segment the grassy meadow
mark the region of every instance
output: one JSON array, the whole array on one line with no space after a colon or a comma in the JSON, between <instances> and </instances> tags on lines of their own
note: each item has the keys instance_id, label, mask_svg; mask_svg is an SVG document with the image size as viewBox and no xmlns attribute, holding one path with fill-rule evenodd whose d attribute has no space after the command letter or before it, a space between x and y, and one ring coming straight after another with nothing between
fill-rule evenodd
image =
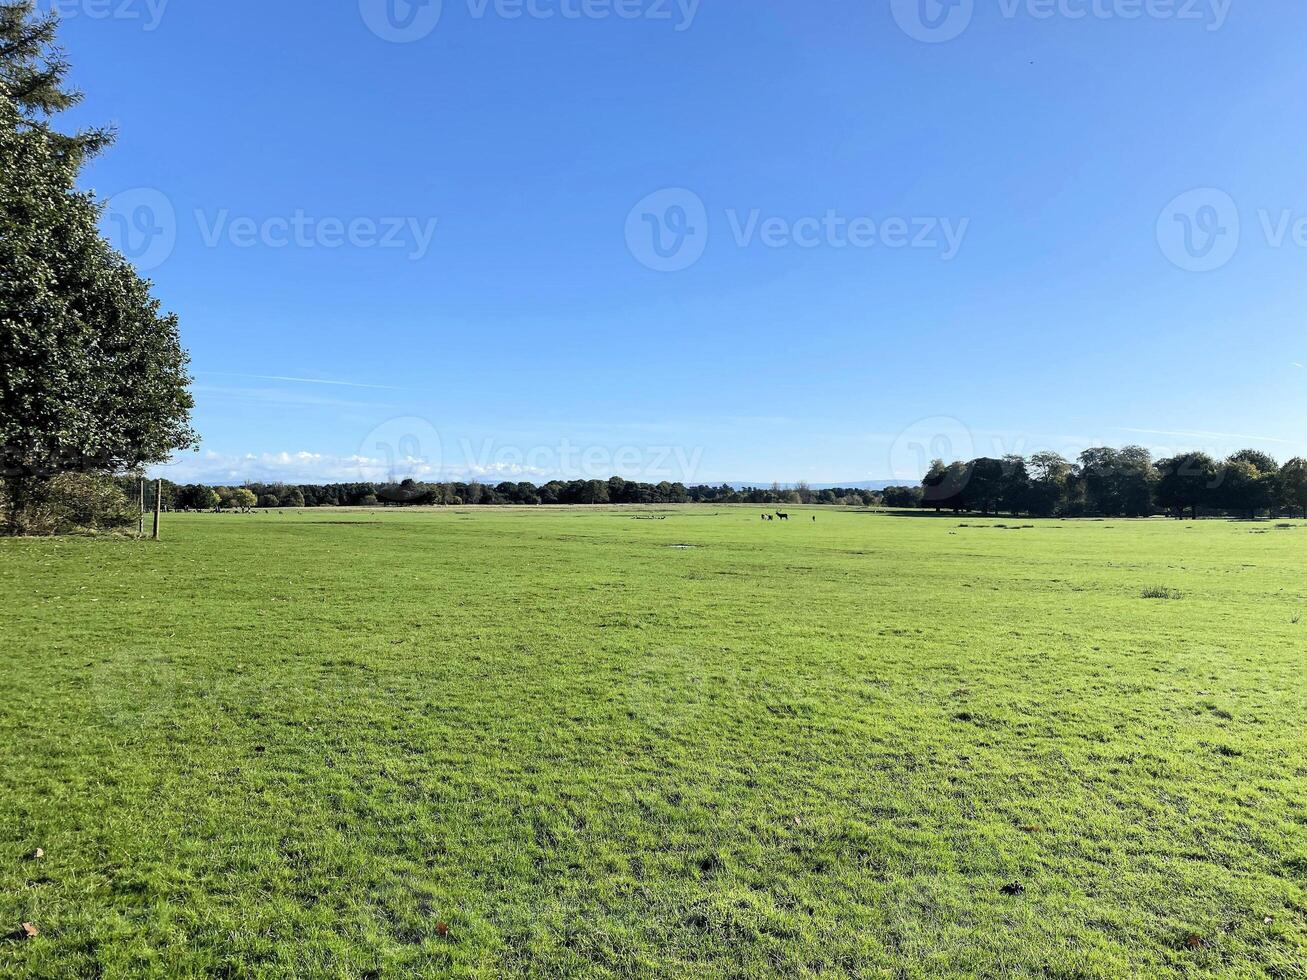
<instances>
[{"instance_id":1,"label":"grassy meadow","mask_svg":"<svg viewBox=\"0 0 1307 980\"><path fill-rule=\"evenodd\" d=\"M34 922L40 935L0 937L0 977L188 977L1305 977L1307 970L1307 523L992 520L795 509L792 521L761 523L759 508L299 511L166 517L164 540L0 539L0 609L5 655L0 731L0 934Z\"/></svg>"}]
</instances>

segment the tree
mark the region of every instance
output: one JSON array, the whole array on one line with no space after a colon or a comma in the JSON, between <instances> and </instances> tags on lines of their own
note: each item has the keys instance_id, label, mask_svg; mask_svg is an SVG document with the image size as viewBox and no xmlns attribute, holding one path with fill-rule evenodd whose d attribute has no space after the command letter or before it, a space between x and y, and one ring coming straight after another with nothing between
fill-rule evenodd
<instances>
[{"instance_id":1,"label":"tree","mask_svg":"<svg viewBox=\"0 0 1307 980\"><path fill-rule=\"evenodd\" d=\"M923 489L919 487L897 486L884 488L881 499L884 506L894 508L914 508L922 506L923 496ZM855 503L859 505L863 502L859 500Z\"/></svg>"},{"instance_id":2,"label":"tree","mask_svg":"<svg viewBox=\"0 0 1307 980\"><path fill-rule=\"evenodd\" d=\"M1280 498L1283 505L1298 511L1303 518L1307 518L1307 459L1296 457L1287 462L1281 469L1279 482Z\"/></svg>"},{"instance_id":3,"label":"tree","mask_svg":"<svg viewBox=\"0 0 1307 980\"><path fill-rule=\"evenodd\" d=\"M237 510L248 511L254 508L258 502L257 498L253 492L248 489L242 487L232 489L231 504Z\"/></svg>"},{"instance_id":4,"label":"tree","mask_svg":"<svg viewBox=\"0 0 1307 980\"><path fill-rule=\"evenodd\" d=\"M1118 471L1115 478L1115 492L1122 514L1128 517L1145 517L1154 514L1155 473L1151 452L1143 447L1132 445L1121 448L1117 455Z\"/></svg>"},{"instance_id":5,"label":"tree","mask_svg":"<svg viewBox=\"0 0 1307 980\"><path fill-rule=\"evenodd\" d=\"M579 503L588 504L609 504L609 487L606 482L598 480L592 480L586 482L580 489L580 496Z\"/></svg>"},{"instance_id":6,"label":"tree","mask_svg":"<svg viewBox=\"0 0 1307 980\"><path fill-rule=\"evenodd\" d=\"M200 485L188 485L180 488L176 496L176 505L181 508L195 510L211 510L219 504L219 498L211 487Z\"/></svg>"},{"instance_id":7,"label":"tree","mask_svg":"<svg viewBox=\"0 0 1307 980\"><path fill-rule=\"evenodd\" d=\"M279 506L289 508L301 508L305 506L305 498L303 492L297 487L284 487L279 496Z\"/></svg>"},{"instance_id":8,"label":"tree","mask_svg":"<svg viewBox=\"0 0 1307 980\"><path fill-rule=\"evenodd\" d=\"M1140 446L1128 446L1118 450L1107 447L1095 447L1080 454L1081 478L1089 511L1106 516L1146 516L1152 513L1154 470L1150 451Z\"/></svg>"},{"instance_id":9,"label":"tree","mask_svg":"<svg viewBox=\"0 0 1307 980\"><path fill-rule=\"evenodd\" d=\"M1031 478L1027 496L1027 508L1030 513L1037 516L1049 517L1061 512L1068 499L1068 483L1072 473L1072 465L1057 452L1043 451L1032 455L1029 464Z\"/></svg>"},{"instance_id":10,"label":"tree","mask_svg":"<svg viewBox=\"0 0 1307 980\"><path fill-rule=\"evenodd\" d=\"M1031 484L1025 459L1019 455L1010 454L1003 457L1000 484L1000 500L1003 508L1013 515L1029 510Z\"/></svg>"},{"instance_id":11,"label":"tree","mask_svg":"<svg viewBox=\"0 0 1307 980\"><path fill-rule=\"evenodd\" d=\"M942 459L937 458L933 460L922 481L922 502L924 506L934 507L937 512L947 507L958 509L958 495L960 488L958 481L949 479L953 471Z\"/></svg>"},{"instance_id":12,"label":"tree","mask_svg":"<svg viewBox=\"0 0 1307 980\"><path fill-rule=\"evenodd\" d=\"M1262 451L1253 449L1245 449L1232 454L1228 461L1248 463L1261 473L1275 474L1279 472L1280 468L1278 462L1268 454Z\"/></svg>"},{"instance_id":13,"label":"tree","mask_svg":"<svg viewBox=\"0 0 1307 980\"><path fill-rule=\"evenodd\" d=\"M974 460L968 464L969 477L962 495L965 508L970 510L979 509L985 514L998 511L1004 497L1004 463L1000 460L986 457Z\"/></svg>"},{"instance_id":14,"label":"tree","mask_svg":"<svg viewBox=\"0 0 1307 980\"><path fill-rule=\"evenodd\" d=\"M1158 475L1157 490L1157 501L1159 505L1175 512L1177 517L1182 517L1185 510L1190 510L1193 517L1197 519L1199 506L1211 505L1219 482L1217 466L1206 453L1193 452L1160 461L1156 465Z\"/></svg>"},{"instance_id":15,"label":"tree","mask_svg":"<svg viewBox=\"0 0 1307 980\"><path fill-rule=\"evenodd\" d=\"M105 128L86 130L72 135L55 132L50 124L54 115L73 107L82 101L82 93L65 85L70 65L57 43L58 16L53 13L38 16L34 0L4 0L0 5L0 88L7 92L16 110L15 126L21 131L38 131L58 156L78 167L86 159L109 145L113 139L112 130Z\"/></svg>"},{"instance_id":16,"label":"tree","mask_svg":"<svg viewBox=\"0 0 1307 980\"><path fill-rule=\"evenodd\" d=\"M1253 519L1259 511L1271 511L1279 504L1281 497L1279 464L1267 454L1258 450L1246 449L1231 455L1226 461L1222 469L1221 492L1222 506Z\"/></svg>"},{"instance_id":17,"label":"tree","mask_svg":"<svg viewBox=\"0 0 1307 980\"><path fill-rule=\"evenodd\" d=\"M133 470L165 460L175 451L195 444L189 419L192 401L176 317L162 314L147 282L98 235L99 205L73 188L81 152L38 121L44 107L59 109L56 91L63 69L57 66L42 72L27 65L21 53L33 44L15 10L31 13L29 4L0 5L0 74L4 86L20 85L22 100L0 91L0 365L0 474L6 482L9 533L21 533L26 510L41 482L59 473Z\"/></svg>"}]
</instances>

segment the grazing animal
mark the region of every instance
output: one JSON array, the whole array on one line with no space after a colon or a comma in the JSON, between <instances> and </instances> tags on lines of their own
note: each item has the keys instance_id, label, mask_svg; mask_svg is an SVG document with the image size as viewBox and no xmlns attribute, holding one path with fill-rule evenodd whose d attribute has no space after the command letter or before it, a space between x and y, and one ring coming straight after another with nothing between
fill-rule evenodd
<instances>
[{"instance_id":1,"label":"grazing animal","mask_svg":"<svg viewBox=\"0 0 1307 980\"><path fill-rule=\"evenodd\" d=\"M814 523L817 521L817 517L815 515L811 518Z\"/></svg>"},{"instance_id":2,"label":"grazing animal","mask_svg":"<svg viewBox=\"0 0 1307 980\"><path fill-rule=\"evenodd\" d=\"M776 515L780 520L785 521L789 520L789 514L781 512L777 512Z\"/></svg>"}]
</instances>

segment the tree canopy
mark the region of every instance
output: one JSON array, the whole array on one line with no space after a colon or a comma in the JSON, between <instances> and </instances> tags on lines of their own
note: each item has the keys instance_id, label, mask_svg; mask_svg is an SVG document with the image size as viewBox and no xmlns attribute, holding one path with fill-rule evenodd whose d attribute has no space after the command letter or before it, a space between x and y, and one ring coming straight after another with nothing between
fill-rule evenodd
<instances>
[{"instance_id":1,"label":"tree canopy","mask_svg":"<svg viewBox=\"0 0 1307 980\"><path fill-rule=\"evenodd\" d=\"M30 4L0 4L0 223L0 468L6 484L10 532L19 530L22 512L38 481L59 473L127 470L165 461L172 453L196 442L189 420L193 405L176 316L162 312L147 283L99 234L100 204L74 186L84 151L97 147L96 138L64 137L54 132L42 118L77 99L60 87L66 66L58 59L41 67L40 54L51 38L48 19L30 19Z\"/></svg>"}]
</instances>

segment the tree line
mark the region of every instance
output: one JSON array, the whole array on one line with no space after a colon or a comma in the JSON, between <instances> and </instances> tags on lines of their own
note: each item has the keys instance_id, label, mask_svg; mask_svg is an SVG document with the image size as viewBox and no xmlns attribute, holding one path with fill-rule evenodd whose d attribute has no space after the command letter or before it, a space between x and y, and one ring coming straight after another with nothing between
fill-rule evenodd
<instances>
[{"instance_id":1,"label":"tree line","mask_svg":"<svg viewBox=\"0 0 1307 980\"><path fill-rule=\"evenodd\" d=\"M395 483L362 482L321 485L250 482L240 487L214 487L199 484L179 485L163 480L163 507L170 509L193 510L236 510L332 506L581 505L624 504L738 503L763 505L812 503L851 506L874 506L880 503L880 493L854 488L829 488L813 491L806 485L737 488L727 484L687 486L680 482L643 483L614 476L607 480L556 480L541 484L506 481L493 485L476 482L418 482L410 479ZM131 493L132 477L122 479L123 488Z\"/></svg>"},{"instance_id":2,"label":"tree line","mask_svg":"<svg viewBox=\"0 0 1307 980\"><path fill-rule=\"evenodd\" d=\"M1242 450L1219 462L1204 452L1190 452L1155 460L1147 449L1136 445L1118 449L1101 447L1086 450L1073 462L1054 452L1039 452L1027 458L1017 455L949 463L935 459L919 487L899 487L884 491L883 500L887 506L921 507L941 511L1024 514L1034 516L1060 516L1145 517L1160 514L1196 517L1204 513L1252 518L1262 514L1293 513L1307 518L1307 460L1297 456L1282 465L1268 454L1252 449Z\"/></svg>"},{"instance_id":3,"label":"tree line","mask_svg":"<svg viewBox=\"0 0 1307 980\"><path fill-rule=\"evenodd\" d=\"M713 503L717 504L816 504L1057 517L1145 517L1160 514L1183 515L1222 514L1244 517L1290 513L1307 517L1307 459L1295 458L1282 465L1266 453L1249 448L1218 461L1199 451L1156 460L1143 446L1101 447L1086 450L1073 462L1052 451L955 462L934 461L919 486L894 486L878 491L847 487L815 490L802 482L792 486L736 487L728 484L687 486L679 482L647 483L623 479L501 483L453 482L346 483L322 485L248 483L241 487L179 486L165 482L164 506L193 510L349 506L564 505Z\"/></svg>"}]
</instances>

